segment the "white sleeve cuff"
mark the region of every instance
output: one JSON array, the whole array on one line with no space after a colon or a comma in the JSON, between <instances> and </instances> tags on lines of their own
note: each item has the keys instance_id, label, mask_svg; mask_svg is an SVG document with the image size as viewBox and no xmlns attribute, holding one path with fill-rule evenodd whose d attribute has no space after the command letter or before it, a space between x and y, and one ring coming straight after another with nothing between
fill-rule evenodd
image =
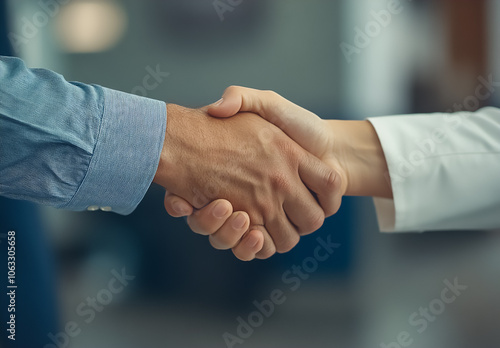
<instances>
[{"instance_id":1,"label":"white sleeve cuff","mask_svg":"<svg viewBox=\"0 0 500 348\"><path fill-rule=\"evenodd\" d=\"M371 118L369 119L378 134L387 162L394 200L375 199L380 229L387 232L427 231L434 230L492 229L500 226L500 186L497 182L500 171L500 109L485 108L475 112L463 112L452 114L438 114L407 115Z\"/></svg>"}]
</instances>

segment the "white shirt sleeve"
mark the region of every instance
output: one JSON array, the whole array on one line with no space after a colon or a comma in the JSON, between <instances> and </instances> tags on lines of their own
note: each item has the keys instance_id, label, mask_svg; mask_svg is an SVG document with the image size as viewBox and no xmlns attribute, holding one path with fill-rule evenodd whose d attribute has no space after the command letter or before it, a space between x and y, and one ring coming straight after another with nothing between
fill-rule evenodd
<instances>
[{"instance_id":1,"label":"white shirt sleeve","mask_svg":"<svg viewBox=\"0 0 500 348\"><path fill-rule=\"evenodd\" d=\"M393 200L378 198L374 199L381 231L386 232L475 229L492 229L500 227L500 109L489 107L475 112L463 112L451 114L407 115L370 118L369 120L375 128L381 142L389 170L387 176L391 183L393 191Z\"/></svg>"}]
</instances>

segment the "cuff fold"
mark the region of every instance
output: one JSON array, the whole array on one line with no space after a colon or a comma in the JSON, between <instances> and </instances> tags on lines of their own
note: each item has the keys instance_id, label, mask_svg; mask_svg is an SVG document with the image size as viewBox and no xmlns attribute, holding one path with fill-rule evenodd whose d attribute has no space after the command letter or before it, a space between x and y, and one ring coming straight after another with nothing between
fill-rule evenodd
<instances>
[{"instance_id":1,"label":"cuff fold","mask_svg":"<svg viewBox=\"0 0 500 348\"><path fill-rule=\"evenodd\" d=\"M167 110L164 102L141 97L105 88L102 88L104 95L104 108L99 132L92 159L90 163L85 177L75 195L64 209L77 210L98 210L111 211L124 215L133 212L146 193L154 178L158 165L165 138Z\"/></svg>"}]
</instances>

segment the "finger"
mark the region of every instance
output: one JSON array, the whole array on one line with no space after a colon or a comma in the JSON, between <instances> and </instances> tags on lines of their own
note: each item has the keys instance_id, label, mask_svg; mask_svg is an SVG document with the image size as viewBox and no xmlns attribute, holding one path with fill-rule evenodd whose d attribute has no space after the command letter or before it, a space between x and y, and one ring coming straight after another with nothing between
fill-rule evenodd
<instances>
[{"instance_id":1,"label":"finger","mask_svg":"<svg viewBox=\"0 0 500 348\"><path fill-rule=\"evenodd\" d=\"M255 259L257 253L263 248L264 244L264 237L263 233L259 230L250 230L242 239L232 250L235 256L239 259L243 261L250 261Z\"/></svg>"},{"instance_id":2,"label":"finger","mask_svg":"<svg viewBox=\"0 0 500 348\"><path fill-rule=\"evenodd\" d=\"M254 90L248 88L232 86L225 90L222 98L217 102L213 104L208 107L208 113L215 117L219 117L224 118L233 116L240 112L247 111L251 111L255 112L257 110L243 110L243 104L244 100L243 99L246 93L253 93ZM256 98L251 98L252 101Z\"/></svg>"},{"instance_id":3,"label":"finger","mask_svg":"<svg viewBox=\"0 0 500 348\"><path fill-rule=\"evenodd\" d=\"M341 206L342 202L343 195L344 195L342 190L337 190L332 199L332 205L334 213L332 214L336 214L339 210Z\"/></svg>"},{"instance_id":4,"label":"finger","mask_svg":"<svg viewBox=\"0 0 500 348\"><path fill-rule=\"evenodd\" d=\"M209 114L215 117L229 117L233 116L239 112L252 112L257 114L278 127L308 151L313 153L320 149L325 149L328 144L323 142L329 137L319 137L318 132L326 132L322 119L313 113L293 103L274 92L270 91L263 91L249 88L234 86L230 86L224 93L223 97L220 101L209 106L208 109ZM318 141L323 141L319 145Z\"/></svg>"},{"instance_id":5,"label":"finger","mask_svg":"<svg viewBox=\"0 0 500 348\"><path fill-rule=\"evenodd\" d=\"M273 239L267 230L266 227L259 225L253 225L250 230L260 231L263 237L264 241L261 250L256 253L255 258L260 259L267 259L274 255L276 252L276 247Z\"/></svg>"},{"instance_id":6,"label":"finger","mask_svg":"<svg viewBox=\"0 0 500 348\"><path fill-rule=\"evenodd\" d=\"M284 211L281 212L283 213L276 216L270 221L266 221L265 228L269 231L275 246L277 253L285 253L289 251L299 243L300 237L296 227L291 224Z\"/></svg>"},{"instance_id":7,"label":"finger","mask_svg":"<svg viewBox=\"0 0 500 348\"><path fill-rule=\"evenodd\" d=\"M216 200L188 217L187 221L190 228L196 233L203 235L210 235L214 233L222 227L226 221L232 214L233 210L231 203L225 200Z\"/></svg>"},{"instance_id":8,"label":"finger","mask_svg":"<svg viewBox=\"0 0 500 348\"><path fill-rule=\"evenodd\" d=\"M287 199L283 204L283 208L290 222L296 227L297 233L301 236L309 234L318 230L323 225L325 218L325 214L323 210L311 193L303 184L294 188L294 192L292 197Z\"/></svg>"},{"instance_id":9,"label":"finger","mask_svg":"<svg viewBox=\"0 0 500 348\"><path fill-rule=\"evenodd\" d=\"M209 240L211 244L215 249L222 250L226 250L235 247L245 234L249 227L250 223L250 219L247 213L243 212L234 212L217 231L210 235Z\"/></svg>"},{"instance_id":10,"label":"finger","mask_svg":"<svg viewBox=\"0 0 500 348\"><path fill-rule=\"evenodd\" d=\"M191 204L185 200L180 197L171 194L167 191L165 195L164 202L165 208L169 215L173 217L182 217L191 215L193 212L193 208Z\"/></svg>"},{"instance_id":11,"label":"finger","mask_svg":"<svg viewBox=\"0 0 500 348\"><path fill-rule=\"evenodd\" d=\"M273 91L266 91L236 86L231 86L226 89L223 95L222 99L208 107L208 111L212 116L224 118L233 116L240 112L252 112L260 115L269 121L275 110L280 108L287 103L295 105Z\"/></svg>"},{"instance_id":12,"label":"finger","mask_svg":"<svg viewBox=\"0 0 500 348\"><path fill-rule=\"evenodd\" d=\"M326 217L328 217L336 213L340 207L339 200L339 194L342 195L342 180L340 176L337 172L317 158L309 154L304 153L299 164L299 174L301 179L308 188L315 193Z\"/></svg>"}]
</instances>

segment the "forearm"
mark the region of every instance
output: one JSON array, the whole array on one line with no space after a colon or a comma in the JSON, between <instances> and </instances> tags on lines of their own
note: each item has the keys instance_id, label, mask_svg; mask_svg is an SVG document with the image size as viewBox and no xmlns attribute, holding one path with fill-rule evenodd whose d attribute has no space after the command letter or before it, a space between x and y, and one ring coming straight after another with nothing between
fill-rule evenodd
<instances>
[{"instance_id":1,"label":"forearm","mask_svg":"<svg viewBox=\"0 0 500 348\"><path fill-rule=\"evenodd\" d=\"M392 190L388 172L388 168L382 147L376 132L369 121L356 121L328 120L328 124L334 137L333 150L333 154L338 157L346 173L348 181L346 195L353 196L370 196L377 197L392 198Z\"/></svg>"},{"instance_id":2,"label":"forearm","mask_svg":"<svg viewBox=\"0 0 500 348\"><path fill-rule=\"evenodd\" d=\"M166 120L166 109L164 103L96 86L68 82L61 76L51 71L39 69L28 69L21 60L0 56L0 195L70 210L95 209L101 207L125 214L130 213L143 197L151 182L156 169L163 139Z\"/></svg>"}]
</instances>

